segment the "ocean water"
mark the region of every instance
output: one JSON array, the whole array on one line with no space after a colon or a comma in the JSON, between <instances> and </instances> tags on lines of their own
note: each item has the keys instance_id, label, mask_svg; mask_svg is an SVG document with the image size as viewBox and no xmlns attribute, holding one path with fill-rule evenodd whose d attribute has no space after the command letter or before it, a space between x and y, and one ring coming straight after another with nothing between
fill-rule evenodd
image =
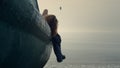
<instances>
[{"instance_id":1,"label":"ocean water","mask_svg":"<svg viewBox=\"0 0 120 68\"><path fill-rule=\"evenodd\" d=\"M120 68L120 33L118 32L86 32L80 33L80 32L78 33L65 33L61 34L63 40L62 41L62 50L63 54L67 55L66 56L66 59L61 63L57 63L56 58L53 51L52 52L51 56L48 62L44 68Z\"/></svg>"},{"instance_id":2,"label":"ocean water","mask_svg":"<svg viewBox=\"0 0 120 68\"><path fill-rule=\"evenodd\" d=\"M68 64L69 65L49 65L44 68L120 68L120 65L118 64L79 64L81 65L72 64L74 65L70 64L72 65Z\"/></svg>"}]
</instances>

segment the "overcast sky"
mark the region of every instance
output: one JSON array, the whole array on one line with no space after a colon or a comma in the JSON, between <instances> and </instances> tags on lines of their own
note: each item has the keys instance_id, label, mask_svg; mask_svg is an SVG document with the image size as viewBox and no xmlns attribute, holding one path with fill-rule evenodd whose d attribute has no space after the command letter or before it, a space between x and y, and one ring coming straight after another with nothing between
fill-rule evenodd
<instances>
[{"instance_id":1,"label":"overcast sky","mask_svg":"<svg viewBox=\"0 0 120 68\"><path fill-rule=\"evenodd\" d=\"M62 32L107 32L105 31L110 32L118 32L120 28L120 0L38 0L41 14L43 11L43 9L48 9L50 14L54 14L58 17L59 23L59 31ZM62 8L62 10L59 9L60 5Z\"/></svg>"}]
</instances>

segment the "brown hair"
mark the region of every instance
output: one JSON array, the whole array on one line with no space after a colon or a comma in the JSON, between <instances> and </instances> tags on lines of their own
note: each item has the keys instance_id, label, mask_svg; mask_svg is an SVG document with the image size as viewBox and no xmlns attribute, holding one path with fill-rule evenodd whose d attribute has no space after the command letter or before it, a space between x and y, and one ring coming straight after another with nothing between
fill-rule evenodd
<instances>
[{"instance_id":1,"label":"brown hair","mask_svg":"<svg viewBox=\"0 0 120 68\"><path fill-rule=\"evenodd\" d=\"M55 15L49 15L45 16L45 18L47 22L50 27L51 31L51 35L54 36L57 34L57 29L58 21Z\"/></svg>"}]
</instances>

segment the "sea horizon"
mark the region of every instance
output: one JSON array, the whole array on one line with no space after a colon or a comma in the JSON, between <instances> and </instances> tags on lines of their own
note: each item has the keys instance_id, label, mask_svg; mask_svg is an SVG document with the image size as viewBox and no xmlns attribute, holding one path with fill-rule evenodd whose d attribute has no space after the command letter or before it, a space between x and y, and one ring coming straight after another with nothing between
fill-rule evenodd
<instances>
[{"instance_id":1,"label":"sea horizon","mask_svg":"<svg viewBox=\"0 0 120 68\"><path fill-rule=\"evenodd\" d=\"M63 54L67 55L66 56L66 59L61 63L57 63L56 58L53 51L52 52L51 56L48 62L45 67L46 68L120 68L120 40L119 36L120 38L120 33L118 32L78 32L74 33L70 32L72 33L66 33L61 35L63 39L62 42L62 50Z\"/></svg>"}]
</instances>

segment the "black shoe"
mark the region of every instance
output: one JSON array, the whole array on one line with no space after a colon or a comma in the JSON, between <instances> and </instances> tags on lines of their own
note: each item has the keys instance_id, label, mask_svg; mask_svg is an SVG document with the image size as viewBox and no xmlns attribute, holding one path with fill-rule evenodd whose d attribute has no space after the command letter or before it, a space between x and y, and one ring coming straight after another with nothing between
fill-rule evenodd
<instances>
[{"instance_id":1,"label":"black shoe","mask_svg":"<svg viewBox=\"0 0 120 68\"><path fill-rule=\"evenodd\" d=\"M57 63L58 61L59 63L63 61L62 59L57 59Z\"/></svg>"},{"instance_id":2,"label":"black shoe","mask_svg":"<svg viewBox=\"0 0 120 68\"><path fill-rule=\"evenodd\" d=\"M62 55L62 59L66 59L65 55Z\"/></svg>"},{"instance_id":3,"label":"black shoe","mask_svg":"<svg viewBox=\"0 0 120 68\"><path fill-rule=\"evenodd\" d=\"M57 62L59 62L59 63L63 61L65 59L66 59L65 55L62 55L61 58L57 58Z\"/></svg>"}]
</instances>

